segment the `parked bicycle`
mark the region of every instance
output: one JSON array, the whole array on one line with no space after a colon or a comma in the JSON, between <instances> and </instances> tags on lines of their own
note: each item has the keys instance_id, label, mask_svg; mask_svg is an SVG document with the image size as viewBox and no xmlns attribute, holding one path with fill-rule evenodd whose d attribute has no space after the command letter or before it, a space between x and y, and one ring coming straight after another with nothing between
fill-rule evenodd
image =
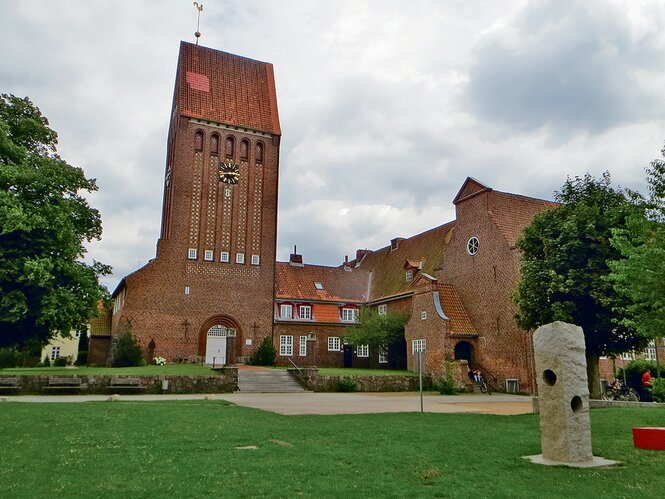
<instances>
[{"instance_id":1,"label":"parked bicycle","mask_svg":"<svg viewBox=\"0 0 665 499\"><path fill-rule=\"evenodd\" d=\"M634 389L624 385L616 379L611 385L607 386L601 397L603 400L616 401L632 401L636 402L640 400L639 394Z\"/></svg>"},{"instance_id":2,"label":"parked bicycle","mask_svg":"<svg viewBox=\"0 0 665 499\"><path fill-rule=\"evenodd\" d=\"M481 376L479 381L480 383L480 388L481 392L486 394L491 395L491 389L489 385L486 381L484 377L485 376Z\"/></svg>"}]
</instances>

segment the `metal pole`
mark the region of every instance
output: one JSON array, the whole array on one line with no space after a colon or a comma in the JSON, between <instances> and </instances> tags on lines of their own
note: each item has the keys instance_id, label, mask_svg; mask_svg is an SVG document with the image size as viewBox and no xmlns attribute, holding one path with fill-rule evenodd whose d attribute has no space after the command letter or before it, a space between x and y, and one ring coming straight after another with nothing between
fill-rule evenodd
<instances>
[{"instance_id":1,"label":"metal pole","mask_svg":"<svg viewBox=\"0 0 665 499\"><path fill-rule=\"evenodd\" d=\"M423 353L424 353L421 349L419 352L419 383L420 397L420 401L421 413L424 413L423 400L423 371L422 367Z\"/></svg>"}]
</instances>

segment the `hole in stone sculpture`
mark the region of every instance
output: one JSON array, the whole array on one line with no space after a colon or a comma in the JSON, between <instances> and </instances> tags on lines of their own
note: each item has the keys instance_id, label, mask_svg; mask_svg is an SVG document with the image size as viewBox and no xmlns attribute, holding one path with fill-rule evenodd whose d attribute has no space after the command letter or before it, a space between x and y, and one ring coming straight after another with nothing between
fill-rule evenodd
<instances>
[{"instance_id":1,"label":"hole in stone sculpture","mask_svg":"<svg viewBox=\"0 0 665 499\"><path fill-rule=\"evenodd\" d=\"M581 397L577 396L575 396L571 399L571 403L570 403L572 411L576 413L580 411L583 407L583 403Z\"/></svg>"},{"instance_id":2,"label":"hole in stone sculpture","mask_svg":"<svg viewBox=\"0 0 665 499\"><path fill-rule=\"evenodd\" d=\"M557 379L557 375L552 370L548 369L547 369L543 371L543 380L548 386L552 386L556 383Z\"/></svg>"}]
</instances>

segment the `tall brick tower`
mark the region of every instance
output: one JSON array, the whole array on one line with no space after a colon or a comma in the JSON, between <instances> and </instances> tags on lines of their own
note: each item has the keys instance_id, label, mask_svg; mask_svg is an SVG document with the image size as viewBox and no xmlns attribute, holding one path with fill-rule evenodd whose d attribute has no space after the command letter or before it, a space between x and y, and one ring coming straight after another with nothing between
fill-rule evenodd
<instances>
[{"instance_id":1,"label":"tall brick tower","mask_svg":"<svg viewBox=\"0 0 665 499\"><path fill-rule=\"evenodd\" d=\"M170 360L200 356L218 364L245 361L272 329L280 130L272 65L204 47L181 42L167 149L161 233L157 246L157 256L146 265L123 279L113 294L115 301L112 322L113 335L129 330L138 338L149 355L163 356Z\"/></svg>"}]
</instances>

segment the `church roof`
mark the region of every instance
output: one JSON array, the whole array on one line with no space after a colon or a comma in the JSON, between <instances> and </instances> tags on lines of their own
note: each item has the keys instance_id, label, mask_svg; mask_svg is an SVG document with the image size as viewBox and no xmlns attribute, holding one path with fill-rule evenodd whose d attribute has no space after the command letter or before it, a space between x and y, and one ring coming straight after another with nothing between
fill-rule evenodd
<instances>
[{"instance_id":1,"label":"church roof","mask_svg":"<svg viewBox=\"0 0 665 499\"><path fill-rule=\"evenodd\" d=\"M369 276L367 271L358 269L346 270L342 267L332 267L317 265L292 266L287 262L276 262L275 287L275 296L279 299L312 300L365 303L367 299ZM318 290L316 283L320 283Z\"/></svg>"},{"instance_id":2,"label":"church roof","mask_svg":"<svg viewBox=\"0 0 665 499\"><path fill-rule=\"evenodd\" d=\"M251 59L196 45L181 41L175 92L177 105L182 116L265 132L281 136L272 64Z\"/></svg>"}]
</instances>

